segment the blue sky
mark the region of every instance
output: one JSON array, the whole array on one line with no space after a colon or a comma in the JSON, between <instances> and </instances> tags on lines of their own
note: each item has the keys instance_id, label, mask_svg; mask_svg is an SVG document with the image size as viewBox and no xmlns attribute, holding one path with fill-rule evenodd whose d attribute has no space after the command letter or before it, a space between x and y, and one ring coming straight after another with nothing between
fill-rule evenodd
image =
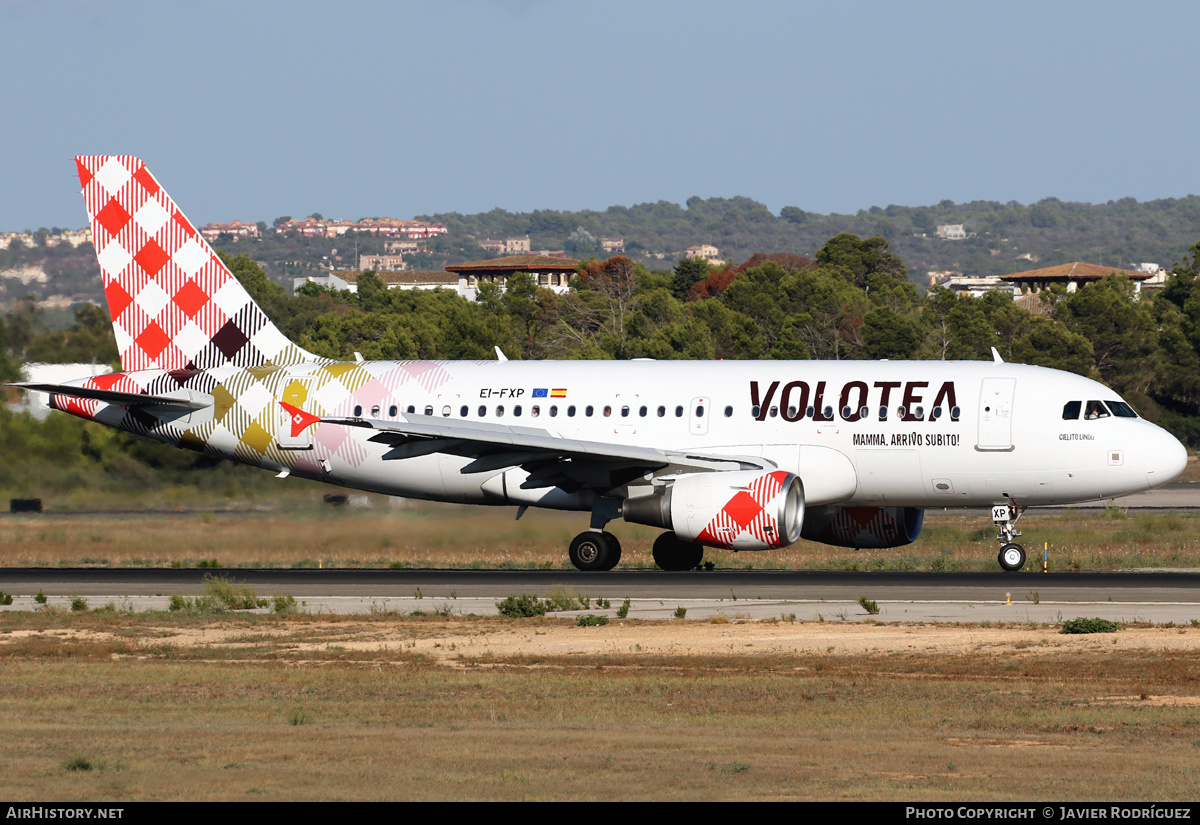
<instances>
[{"instance_id":1,"label":"blue sky","mask_svg":"<svg viewBox=\"0 0 1200 825\"><path fill-rule=\"evenodd\" d=\"M817 212L980 199L1031 203L1047 196L1097 203L1130 195L1140 200L1200 193L1197 143L1200 85L1192 45L1200 24L1200 4L1192 2L891 2L455 0L417 2L0 0L0 231L85 224L72 155L102 153L139 154L193 221L270 220L281 215L408 217L442 211L594 209L652 201L744 194L777 211L787 204Z\"/></svg>"}]
</instances>

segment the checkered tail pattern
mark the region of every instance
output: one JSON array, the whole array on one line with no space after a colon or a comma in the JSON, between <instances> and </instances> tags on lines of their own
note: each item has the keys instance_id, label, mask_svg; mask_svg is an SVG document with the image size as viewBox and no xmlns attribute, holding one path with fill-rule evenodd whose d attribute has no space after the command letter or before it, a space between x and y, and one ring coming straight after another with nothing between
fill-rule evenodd
<instances>
[{"instance_id":1,"label":"checkered tail pattern","mask_svg":"<svg viewBox=\"0 0 1200 825\"><path fill-rule=\"evenodd\" d=\"M294 345L276 328L140 160L131 156L77 156L76 163L124 372L144 370L204 370L225 366L252 367L270 364L285 366L319 359Z\"/></svg>"}]
</instances>

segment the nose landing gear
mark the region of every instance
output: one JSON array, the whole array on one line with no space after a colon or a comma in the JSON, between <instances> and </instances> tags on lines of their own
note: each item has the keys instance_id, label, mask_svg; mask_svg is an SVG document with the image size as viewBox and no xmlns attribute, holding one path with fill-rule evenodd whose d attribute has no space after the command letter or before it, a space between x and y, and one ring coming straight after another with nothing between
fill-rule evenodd
<instances>
[{"instance_id":1,"label":"nose landing gear","mask_svg":"<svg viewBox=\"0 0 1200 825\"><path fill-rule=\"evenodd\" d=\"M1020 531L1016 529L1016 524L1026 508L1020 507L1014 504L994 505L992 509L992 519L998 530L997 540L1001 542L1001 546L998 556L998 562L1005 571L1014 572L1021 570L1026 562L1026 552L1020 544L1015 543L1014 539L1022 535Z\"/></svg>"}]
</instances>

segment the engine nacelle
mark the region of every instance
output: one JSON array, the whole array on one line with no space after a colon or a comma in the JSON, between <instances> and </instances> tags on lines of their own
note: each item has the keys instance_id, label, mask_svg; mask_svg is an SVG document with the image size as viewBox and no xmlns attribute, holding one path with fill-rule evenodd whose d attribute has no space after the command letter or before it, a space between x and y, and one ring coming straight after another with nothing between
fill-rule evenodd
<instances>
[{"instance_id":1,"label":"engine nacelle","mask_svg":"<svg viewBox=\"0 0 1200 825\"><path fill-rule=\"evenodd\" d=\"M653 495L625 500L622 513L626 521L671 529L680 539L706 545L741 550L766 550L790 545L800 537L805 513L803 484L795 474L784 471L751 470L688 474L671 479Z\"/></svg>"},{"instance_id":2,"label":"engine nacelle","mask_svg":"<svg viewBox=\"0 0 1200 825\"><path fill-rule=\"evenodd\" d=\"M802 538L831 545L867 549L898 547L914 542L922 529L924 510L919 508L903 507L823 507L810 509L803 526Z\"/></svg>"}]
</instances>

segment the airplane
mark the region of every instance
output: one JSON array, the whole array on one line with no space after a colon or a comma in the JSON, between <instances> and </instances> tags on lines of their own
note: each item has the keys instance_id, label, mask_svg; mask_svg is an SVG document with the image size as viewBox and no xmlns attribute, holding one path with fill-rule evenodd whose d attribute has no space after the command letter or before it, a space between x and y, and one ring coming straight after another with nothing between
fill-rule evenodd
<instances>
[{"instance_id":1,"label":"airplane","mask_svg":"<svg viewBox=\"0 0 1200 825\"><path fill-rule=\"evenodd\" d=\"M59 384L19 383L12 386L47 392L54 409L176 446L302 478L407 498L474 504L545 508L589 513L589 526L569 543L568 558L580 571L610 570L621 560L621 542L605 527L615 519L662 528L651 555L664 570L689 570L701 565L706 547L755 552L784 547L803 539L859 549L903 546L918 539L926 508L992 508L1002 570L1019 571L1027 561L1016 523L1028 507L1109 499L1163 486L1182 472L1188 457L1182 444L1097 381L1047 368L992 361L509 361L430 361L341 361L316 356L293 344L276 328L139 159L131 156L80 156L76 162L123 371Z\"/></svg>"}]
</instances>

